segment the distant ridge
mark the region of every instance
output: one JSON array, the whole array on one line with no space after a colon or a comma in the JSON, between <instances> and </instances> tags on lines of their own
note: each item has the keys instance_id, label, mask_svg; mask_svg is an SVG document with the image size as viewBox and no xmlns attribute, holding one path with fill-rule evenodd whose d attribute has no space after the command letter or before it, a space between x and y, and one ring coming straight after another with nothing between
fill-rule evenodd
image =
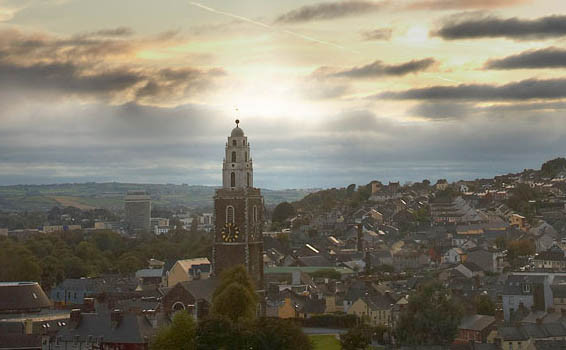
<instances>
[{"instance_id":1,"label":"distant ridge","mask_svg":"<svg viewBox=\"0 0 566 350\"><path fill-rule=\"evenodd\" d=\"M76 183L41 185L20 185L0 186L0 210L9 211L34 210L48 210L55 206L73 206L83 209L103 208L116 210L123 208L123 197L128 190L142 189L147 191L152 197L153 206L173 208L178 206L211 208L213 203L212 198L217 187L197 185L153 184L142 184L113 182L101 183L88 182L86 183ZM272 206L284 201L295 201L301 199L313 190L297 189L276 190L262 189L267 206Z\"/></svg>"}]
</instances>

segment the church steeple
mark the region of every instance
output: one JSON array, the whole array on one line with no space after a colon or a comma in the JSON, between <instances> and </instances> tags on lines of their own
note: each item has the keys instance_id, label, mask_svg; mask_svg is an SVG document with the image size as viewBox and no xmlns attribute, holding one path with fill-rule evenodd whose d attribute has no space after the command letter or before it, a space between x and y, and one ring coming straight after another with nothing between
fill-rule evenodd
<instances>
[{"instance_id":1,"label":"church steeple","mask_svg":"<svg viewBox=\"0 0 566 350\"><path fill-rule=\"evenodd\" d=\"M223 188L236 188L253 187L253 168L249 144L243 130L239 126L239 120L236 118L236 127L232 130L231 134L228 138L225 149L225 156L223 164Z\"/></svg>"}]
</instances>

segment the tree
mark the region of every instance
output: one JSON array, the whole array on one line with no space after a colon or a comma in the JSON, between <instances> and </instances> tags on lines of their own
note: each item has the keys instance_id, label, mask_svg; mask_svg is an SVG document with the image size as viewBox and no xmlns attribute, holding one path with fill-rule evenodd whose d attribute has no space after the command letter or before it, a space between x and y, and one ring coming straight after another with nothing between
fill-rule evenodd
<instances>
[{"instance_id":1,"label":"tree","mask_svg":"<svg viewBox=\"0 0 566 350\"><path fill-rule=\"evenodd\" d=\"M226 287L218 294L213 299L212 314L226 317L232 321L237 322L241 319L253 319L256 314L256 300L255 295L251 293L248 289L241 284L236 282L233 282Z\"/></svg>"},{"instance_id":2,"label":"tree","mask_svg":"<svg viewBox=\"0 0 566 350\"><path fill-rule=\"evenodd\" d=\"M408 305L405 310L401 313L398 325L395 331L399 343L405 345L447 345L452 343L458 331L458 327L462 316L462 311L458 305L450 298L449 291L437 282L432 282L420 286L416 293L410 296Z\"/></svg>"},{"instance_id":3,"label":"tree","mask_svg":"<svg viewBox=\"0 0 566 350\"><path fill-rule=\"evenodd\" d=\"M213 294L213 298L223 292L230 284L235 283L240 284L252 294L253 294L255 299L255 288L254 283L251 278L247 272L246 268L240 264L232 268L224 270L220 277L220 284L215 290Z\"/></svg>"},{"instance_id":4,"label":"tree","mask_svg":"<svg viewBox=\"0 0 566 350\"><path fill-rule=\"evenodd\" d=\"M496 307L495 303L493 302L489 296L485 295L480 295L475 298L474 302L476 311L477 314L494 316Z\"/></svg>"},{"instance_id":5,"label":"tree","mask_svg":"<svg viewBox=\"0 0 566 350\"><path fill-rule=\"evenodd\" d=\"M263 318L256 321L253 329L253 333L255 340L255 349L262 350L285 350L289 349L298 350L311 350L313 347L308 336L304 334L304 333L298 325L288 320L272 318Z\"/></svg>"},{"instance_id":6,"label":"tree","mask_svg":"<svg viewBox=\"0 0 566 350\"><path fill-rule=\"evenodd\" d=\"M199 322L197 330L196 342L198 350L220 350L227 349L237 343L239 343L239 341L235 339L238 335L234 332L232 323L228 318L221 316L210 317Z\"/></svg>"},{"instance_id":7,"label":"tree","mask_svg":"<svg viewBox=\"0 0 566 350\"><path fill-rule=\"evenodd\" d=\"M286 202L282 202L277 205L274 210L272 216L272 221L281 223L295 215L295 209L290 203Z\"/></svg>"},{"instance_id":8,"label":"tree","mask_svg":"<svg viewBox=\"0 0 566 350\"><path fill-rule=\"evenodd\" d=\"M187 311L183 310L176 313L171 324L170 325L159 330L150 345L150 349L155 350L192 350L196 349L196 328L195 323Z\"/></svg>"},{"instance_id":9,"label":"tree","mask_svg":"<svg viewBox=\"0 0 566 350\"><path fill-rule=\"evenodd\" d=\"M363 324L352 328L351 328L344 334L340 335L340 342L343 350L361 350L366 349L371 342L372 331L370 326Z\"/></svg>"},{"instance_id":10,"label":"tree","mask_svg":"<svg viewBox=\"0 0 566 350\"><path fill-rule=\"evenodd\" d=\"M551 160L544 163L541 167L541 175L547 177L553 178L557 176L560 172L565 171L566 171L566 158L558 158Z\"/></svg>"},{"instance_id":11,"label":"tree","mask_svg":"<svg viewBox=\"0 0 566 350\"><path fill-rule=\"evenodd\" d=\"M257 296L256 296L254 283L243 265L238 265L233 268L225 270L220 276L221 280L219 285L213 293L212 310L212 314L226 317L235 323L240 319L253 319L256 314Z\"/></svg>"}]
</instances>

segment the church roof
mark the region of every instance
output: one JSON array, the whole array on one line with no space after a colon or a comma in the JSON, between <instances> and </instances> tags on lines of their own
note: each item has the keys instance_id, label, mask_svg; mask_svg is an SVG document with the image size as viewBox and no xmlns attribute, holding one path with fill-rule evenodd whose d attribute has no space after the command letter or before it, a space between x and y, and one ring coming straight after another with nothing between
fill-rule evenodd
<instances>
[{"instance_id":1,"label":"church roof","mask_svg":"<svg viewBox=\"0 0 566 350\"><path fill-rule=\"evenodd\" d=\"M236 127L232 129L231 136L232 137L243 137L244 135L244 131L238 126L236 126Z\"/></svg>"}]
</instances>

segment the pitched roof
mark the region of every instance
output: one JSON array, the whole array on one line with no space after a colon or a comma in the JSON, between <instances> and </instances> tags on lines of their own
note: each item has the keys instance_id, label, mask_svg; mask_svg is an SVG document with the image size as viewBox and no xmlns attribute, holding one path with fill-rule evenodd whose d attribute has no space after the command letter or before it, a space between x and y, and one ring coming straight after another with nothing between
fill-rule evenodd
<instances>
[{"instance_id":1,"label":"pitched roof","mask_svg":"<svg viewBox=\"0 0 566 350\"><path fill-rule=\"evenodd\" d=\"M201 299L205 300L210 303L212 303L212 296L215 290L219 283L219 280L215 278L209 278L207 279L200 279L189 281L184 281L179 283L196 299Z\"/></svg>"},{"instance_id":2,"label":"pitched roof","mask_svg":"<svg viewBox=\"0 0 566 350\"><path fill-rule=\"evenodd\" d=\"M154 334L155 330L145 316L127 313L122 315L122 319L117 325L113 325L111 319L111 313L84 313L80 315L80 322L74 327L68 327L62 330L57 334L66 342L73 341L77 335L80 341L86 341L90 335L96 339L103 336L104 342L139 344L147 343L147 337Z\"/></svg>"},{"instance_id":3,"label":"pitched roof","mask_svg":"<svg viewBox=\"0 0 566 350\"><path fill-rule=\"evenodd\" d=\"M2 282L0 285L0 313L12 312L17 311L34 310L51 307L51 303L47 296L37 282Z\"/></svg>"},{"instance_id":4,"label":"pitched roof","mask_svg":"<svg viewBox=\"0 0 566 350\"><path fill-rule=\"evenodd\" d=\"M481 331L488 327L494 323L495 323L495 316L481 315L476 314L474 315L470 315L463 318L462 319L459 326L459 329L464 329L468 330Z\"/></svg>"}]
</instances>

